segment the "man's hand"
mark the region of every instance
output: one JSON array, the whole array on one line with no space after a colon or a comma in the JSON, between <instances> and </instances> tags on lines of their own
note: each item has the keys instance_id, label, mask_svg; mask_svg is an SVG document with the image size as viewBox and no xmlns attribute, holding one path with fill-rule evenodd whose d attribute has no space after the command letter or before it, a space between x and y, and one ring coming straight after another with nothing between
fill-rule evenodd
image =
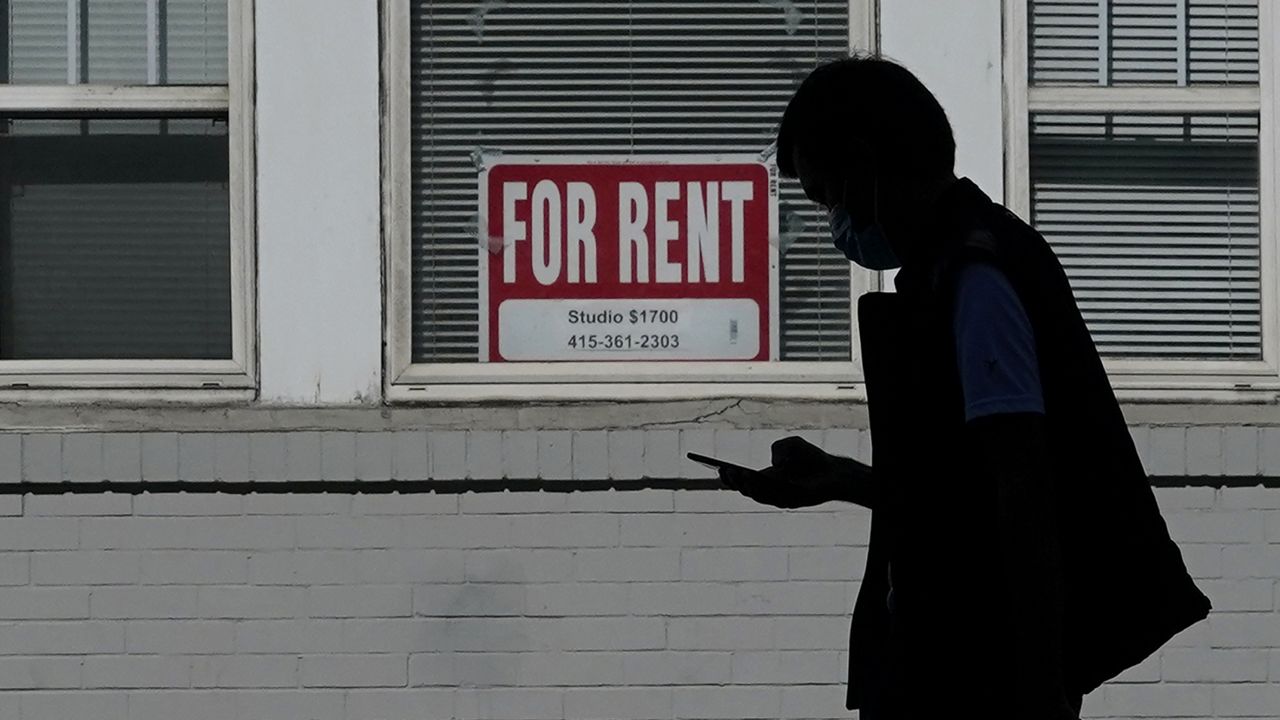
<instances>
[{"instance_id":1,"label":"man's hand","mask_svg":"<svg viewBox=\"0 0 1280 720\"><path fill-rule=\"evenodd\" d=\"M770 466L757 472L746 473L729 468L721 468L718 475L723 484L760 503L780 508L789 509L813 506L834 500L845 500L871 507L871 468L852 459L831 455L799 436L790 436L774 442L771 448L772 461Z\"/></svg>"}]
</instances>

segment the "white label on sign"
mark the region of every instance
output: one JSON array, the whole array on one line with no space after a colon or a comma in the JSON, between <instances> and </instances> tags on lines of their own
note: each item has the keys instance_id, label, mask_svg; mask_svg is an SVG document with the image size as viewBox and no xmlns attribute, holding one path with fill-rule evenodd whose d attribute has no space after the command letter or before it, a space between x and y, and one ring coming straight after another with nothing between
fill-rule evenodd
<instances>
[{"instance_id":1,"label":"white label on sign","mask_svg":"<svg viewBox=\"0 0 1280 720\"><path fill-rule=\"evenodd\" d=\"M504 359L514 361L605 360L752 360L760 351L759 306L752 299L646 299L642 300L598 299L568 300L510 299L498 306L499 350Z\"/></svg>"}]
</instances>

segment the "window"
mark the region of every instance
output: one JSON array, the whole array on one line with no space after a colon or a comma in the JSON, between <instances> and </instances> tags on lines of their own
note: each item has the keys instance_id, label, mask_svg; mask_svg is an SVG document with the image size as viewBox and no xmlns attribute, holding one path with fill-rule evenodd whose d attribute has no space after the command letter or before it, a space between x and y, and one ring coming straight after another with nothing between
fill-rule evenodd
<instances>
[{"instance_id":1,"label":"window","mask_svg":"<svg viewBox=\"0 0 1280 720\"><path fill-rule=\"evenodd\" d=\"M1254 0L1008 0L1006 63L1008 204L1045 234L1064 265L1083 314L1116 384L1150 394L1228 391L1277 386L1275 171L1274 19L1271 3Z\"/></svg>"},{"instance_id":2,"label":"window","mask_svg":"<svg viewBox=\"0 0 1280 720\"><path fill-rule=\"evenodd\" d=\"M388 234L388 395L393 399L439 397L466 385L481 395L542 394L709 393L730 383L746 383L762 392L794 393L856 381L856 333L852 332L851 300L877 280L832 252L824 218L804 197L797 182L784 180L779 188L780 360L773 362L481 362L477 158L488 153L522 156L768 155L782 111L798 83L816 63L871 46L874 24L869 0L821 0L794 2L676 0L669 2L579 0L486 2L481 0L385 0L388 128L384 143Z\"/></svg>"},{"instance_id":3,"label":"window","mask_svg":"<svg viewBox=\"0 0 1280 720\"><path fill-rule=\"evenodd\" d=\"M251 85L251 8L248 0L0 0L7 27L0 39L0 247L0 387L12 389L252 388L250 298L252 210L249 89Z\"/></svg>"}]
</instances>

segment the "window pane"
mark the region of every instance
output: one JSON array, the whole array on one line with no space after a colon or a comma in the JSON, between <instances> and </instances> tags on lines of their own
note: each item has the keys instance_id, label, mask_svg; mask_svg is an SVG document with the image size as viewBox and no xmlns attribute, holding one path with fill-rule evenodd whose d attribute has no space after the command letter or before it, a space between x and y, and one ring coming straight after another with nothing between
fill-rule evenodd
<instances>
[{"instance_id":1,"label":"window pane","mask_svg":"<svg viewBox=\"0 0 1280 720\"><path fill-rule=\"evenodd\" d=\"M3 54L8 72L0 73L0 80L16 84L54 84L77 83L114 84L227 84L228 0L7 0L7 33L0 39L7 43Z\"/></svg>"},{"instance_id":2,"label":"window pane","mask_svg":"<svg viewBox=\"0 0 1280 720\"><path fill-rule=\"evenodd\" d=\"M227 134L225 121L211 119L51 120L26 118L1 121L9 130L0 143L0 359L225 359L231 356L230 249Z\"/></svg>"},{"instance_id":3,"label":"window pane","mask_svg":"<svg viewBox=\"0 0 1280 720\"><path fill-rule=\"evenodd\" d=\"M848 0L769 4L757 0L638 2L589 0L484 2L480 0L413 0L412 11L412 357L415 362L478 361L477 170L471 154L481 147L511 154L568 154L759 153L772 143L781 114L796 85L818 61L848 54ZM782 358L793 360L848 360L850 355L849 262L832 249L824 221L793 180L780 187Z\"/></svg>"},{"instance_id":4,"label":"window pane","mask_svg":"<svg viewBox=\"0 0 1280 720\"><path fill-rule=\"evenodd\" d=\"M7 82L29 84L58 84L68 82L68 48L67 3L44 0L8 0L8 18L5 54Z\"/></svg>"},{"instance_id":5,"label":"window pane","mask_svg":"<svg viewBox=\"0 0 1280 720\"><path fill-rule=\"evenodd\" d=\"M228 26L227 0L167 0L167 17L165 41L165 82L172 84L227 84Z\"/></svg>"},{"instance_id":6,"label":"window pane","mask_svg":"<svg viewBox=\"0 0 1280 720\"><path fill-rule=\"evenodd\" d=\"M1259 81L1259 0L1032 0L1030 19L1031 82L1037 85L1256 85Z\"/></svg>"},{"instance_id":7,"label":"window pane","mask_svg":"<svg viewBox=\"0 0 1280 720\"><path fill-rule=\"evenodd\" d=\"M148 60L147 3L143 0L93 0L87 4L87 23L82 21L79 49L83 71L81 82L112 84L139 84L147 82Z\"/></svg>"},{"instance_id":8,"label":"window pane","mask_svg":"<svg viewBox=\"0 0 1280 720\"><path fill-rule=\"evenodd\" d=\"M1032 117L1031 166L1033 223L1051 242L1069 276L1081 309L1102 354L1117 356L1199 359L1256 359L1261 358L1258 121L1257 115L1091 115L1037 114Z\"/></svg>"}]
</instances>

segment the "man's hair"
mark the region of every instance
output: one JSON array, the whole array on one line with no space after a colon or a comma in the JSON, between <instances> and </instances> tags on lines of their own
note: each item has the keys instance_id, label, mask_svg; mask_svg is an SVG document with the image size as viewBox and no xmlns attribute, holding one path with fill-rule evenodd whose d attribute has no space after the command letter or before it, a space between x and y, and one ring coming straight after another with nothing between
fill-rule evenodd
<instances>
[{"instance_id":1,"label":"man's hair","mask_svg":"<svg viewBox=\"0 0 1280 720\"><path fill-rule=\"evenodd\" d=\"M860 55L828 62L815 68L796 90L783 115L777 135L777 164L784 177L797 177L791 152L798 148L806 163L823 172L831 172L850 159L853 146L861 142L872 151L877 162L916 172L947 174L954 170L955 144L952 128L940 103L915 75L901 65L877 55Z\"/></svg>"}]
</instances>

